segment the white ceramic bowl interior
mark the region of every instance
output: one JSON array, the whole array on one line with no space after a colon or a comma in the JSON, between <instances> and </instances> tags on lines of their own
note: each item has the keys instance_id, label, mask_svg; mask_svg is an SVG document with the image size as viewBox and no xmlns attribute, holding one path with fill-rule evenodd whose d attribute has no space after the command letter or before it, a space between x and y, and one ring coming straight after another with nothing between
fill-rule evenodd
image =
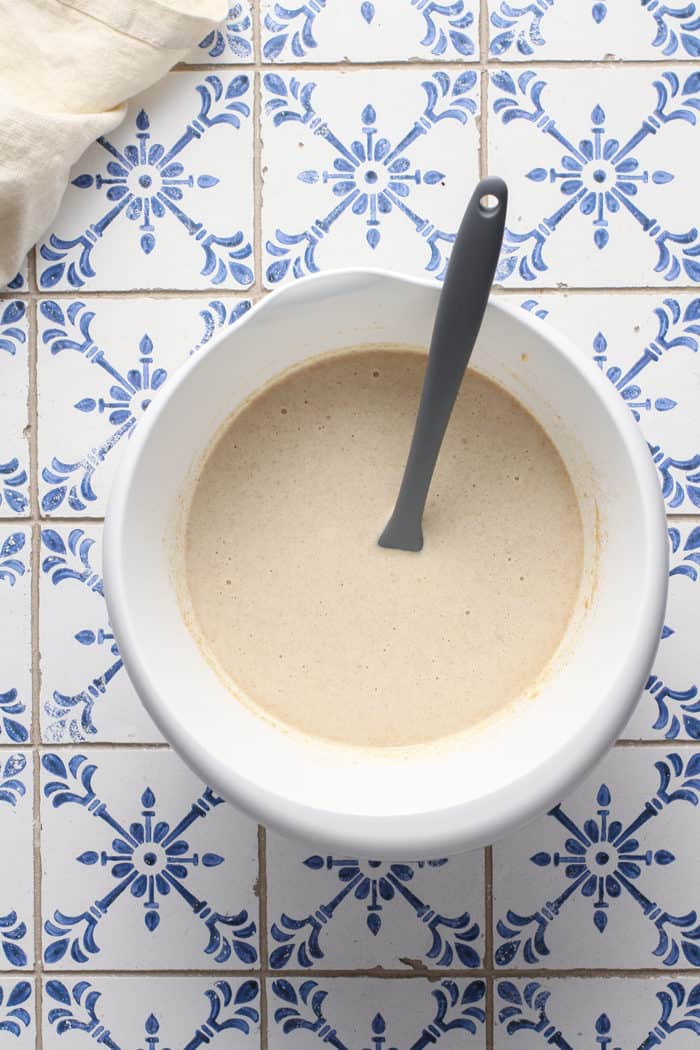
<instances>
[{"instance_id":1,"label":"white ceramic bowl interior","mask_svg":"<svg viewBox=\"0 0 700 1050\"><path fill-rule=\"evenodd\" d=\"M552 668L535 695L469 735L427 747L361 751L281 731L232 698L193 640L177 600L172 538L193 473L221 422L249 395L276 374L308 357L352 345L384 342L428 345L440 289L435 284L367 270L337 272L305 279L269 296L229 332L192 358L162 392L132 440L112 493L106 524L104 566L110 618L131 680L162 732L204 780L265 824L331 848L390 859L447 855L491 841L550 806L582 776L622 730L640 694L658 642L665 605L667 573L665 521L657 480L645 445L619 396L584 354L521 308L491 300L471 365L504 386L536 416L556 444L577 487L585 529L585 577L578 609Z\"/></svg>"}]
</instances>

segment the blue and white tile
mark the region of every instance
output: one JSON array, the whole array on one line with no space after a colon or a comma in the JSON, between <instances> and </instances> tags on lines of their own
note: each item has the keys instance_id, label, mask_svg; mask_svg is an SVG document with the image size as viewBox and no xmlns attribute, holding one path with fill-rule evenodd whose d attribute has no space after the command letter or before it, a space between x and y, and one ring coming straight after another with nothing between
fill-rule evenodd
<instances>
[{"instance_id":1,"label":"blue and white tile","mask_svg":"<svg viewBox=\"0 0 700 1050\"><path fill-rule=\"evenodd\" d=\"M366 969L377 966L388 969L477 968L482 964L484 941L484 857L480 851L437 860L391 863L315 853L312 848L268 832L267 843L268 939L269 961L271 969Z\"/></svg>"},{"instance_id":2,"label":"blue and white tile","mask_svg":"<svg viewBox=\"0 0 700 1050\"><path fill-rule=\"evenodd\" d=\"M697 159L700 154L700 75L687 66L675 68L649 66L627 67L501 69L490 76L488 153L490 169L508 180L511 192L510 214L497 279L510 285L636 287L700 283L700 207L695 190Z\"/></svg>"},{"instance_id":3,"label":"blue and white tile","mask_svg":"<svg viewBox=\"0 0 700 1050\"><path fill-rule=\"evenodd\" d=\"M478 76L474 70L372 70L332 72L305 69L298 74L266 72L262 77L263 129L263 199L264 281L269 287L322 269L367 264L441 279L466 197L478 177L478 132L475 119L479 104Z\"/></svg>"},{"instance_id":4,"label":"blue and white tile","mask_svg":"<svg viewBox=\"0 0 700 1050\"><path fill-rule=\"evenodd\" d=\"M76 162L59 213L38 249L36 262L39 291L78 290L245 288L252 283L253 176L252 171L252 75L241 71L174 72L130 102L125 120L109 137L100 139Z\"/></svg>"},{"instance_id":5,"label":"blue and white tile","mask_svg":"<svg viewBox=\"0 0 700 1050\"><path fill-rule=\"evenodd\" d=\"M649 1050L665 1041L675 1050L696 1050L700 1033L700 984L691 978L673 978L624 978L590 979L572 978L496 980L495 984L494 1011L496 1020L494 1038L494 1050L541 1050L548 1045L558 1046L562 1050L587 1050L596 1045L601 1048L616 1047L626 1050Z\"/></svg>"},{"instance_id":6,"label":"blue and white tile","mask_svg":"<svg viewBox=\"0 0 700 1050\"><path fill-rule=\"evenodd\" d=\"M229 327L250 308L250 300L228 296L220 299L110 299L42 300L38 308L38 392L39 500L42 515L103 517L112 480L133 430L158 391L187 358Z\"/></svg>"},{"instance_id":7,"label":"blue and white tile","mask_svg":"<svg viewBox=\"0 0 700 1050\"><path fill-rule=\"evenodd\" d=\"M0 841L2 845L2 878L0 882L0 971L20 970L32 967L34 961L33 938L34 923L33 832L33 778L32 755L30 751L13 751L3 748L0 752ZM0 1006L0 1022L7 1005L6 999ZM0 986L5 990L9 982L2 980Z\"/></svg>"},{"instance_id":8,"label":"blue and white tile","mask_svg":"<svg viewBox=\"0 0 700 1050\"><path fill-rule=\"evenodd\" d=\"M668 514L693 514L700 511L700 318L700 298L694 292L634 293L622 296L613 293L581 294L540 294L522 304L534 315L542 317L569 336L590 359L594 361L617 390L642 430L657 469Z\"/></svg>"},{"instance_id":9,"label":"blue and white tile","mask_svg":"<svg viewBox=\"0 0 700 1050\"><path fill-rule=\"evenodd\" d=\"M312 979L269 979L267 989L268 1011L268 1045L271 1050L311 1050L316 1045L325 1043L341 1050L381 1050L385 1048L419 1048L437 1046L441 1050L483 1050L485 1043L486 988L484 980L463 978L430 982L421 978L374 979L365 977L337 978L319 976Z\"/></svg>"},{"instance_id":10,"label":"blue and white tile","mask_svg":"<svg viewBox=\"0 0 700 1050\"><path fill-rule=\"evenodd\" d=\"M23 745L30 740L32 704L31 593L31 531L29 527L20 528L7 522L0 525L0 631L2 658L0 665L0 744Z\"/></svg>"},{"instance_id":11,"label":"blue and white tile","mask_svg":"<svg viewBox=\"0 0 700 1050\"><path fill-rule=\"evenodd\" d=\"M186 1050L208 1045L235 1050L255 1050L259 1048L260 989L258 981L245 977L218 978L214 974L210 978L192 977L128 977L52 978L45 981L43 988L43 1050L72 1050L93 1045L93 1041L121 1050L154 1050L158 1047Z\"/></svg>"},{"instance_id":12,"label":"blue and white tile","mask_svg":"<svg viewBox=\"0 0 700 1050\"><path fill-rule=\"evenodd\" d=\"M47 743L109 742L144 743L160 741L161 736L143 707L128 677L108 621L101 567L102 525L83 524L74 528L63 525L54 528L44 527L41 532L39 645L41 673L40 718L42 740Z\"/></svg>"},{"instance_id":13,"label":"blue and white tile","mask_svg":"<svg viewBox=\"0 0 700 1050\"><path fill-rule=\"evenodd\" d=\"M700 523L696 520L675 519L669 529L671 556L668 604L662 636L652 670L639 703L623 734L626 739L683 739L700 740L700 648L696 637L700 620Z\"/></svg>"},{"instance_id":14,"label":"blue and white tile","mask_svg":"<svg viewBox=\"0 0 700 1050\"><path fill-rule=\"evenodd\" d=\"M508 0L489 0L489 56L507 61L576 60L589 62L597 60L697 60L700 55L700 9L695 2L669 5L652 0L591 0L590 4L575 0L540 0L536 3L512 3Z\"/></svg>"},{"instance_id":15,"label":"blue and white tile","mask_svg":"<svg viewBox=\"0 0 700 1050\"><path fill-rule=\"evenodd\" d=\"M418 60L440 62L451 61L462 62L479 61L478 3L473 0L453 0L449 3L425 0L316 0L308 5L294 7L274 0L261 0L263 61L299 62L365 62Z\"/></svg>"},{"instance_id":16,"label":"blue and white tile","mask_svg":"<svg viewBox=\"0 0 700 1050\"><path fill-rule=\"evenodd\" d=\"M20 299L0 299L0 519L29 515L29 459L27 438L28 414L28 302Z\"/></svg>"},{"instance_id":17,"label":"blue and white tile","mask_svg":"<svg viewBox=\"0 0 700 1050\"><path fill-rule=\"evenodd\" d=\"M46 967L64 969L246 970L258 963L257 827L199 781L170 750L92 749L85 753L78 750L44 751L42 755L42 862L43 956Z\"/></svg>"},{"instance_id":18,"label":"blue and white tile","mask_svg":"<svg viewBox=\"0 0 700 1050\"><path fill-rule=\"evenodd\" d=\"M696 876L700 862L700 754L686 746L673 751L670 746L616 748L571 795L542 818L493 846L494 952L496 967L523 969L659 969L700 967L700 884Z\"/></svg>"},{"instance_id":19,"label":"blue and white tile","mask_svg":"<svg viewBox=\"0 0 700 1050\"><path fill-rule=\"evenodd\" d=\"M250 63L254 61L251 7L249 0L236 0L229 3L227 15L223 22L203 38L186 59L186 64L228 64Z\"/></svg>"},{"instance_id":20,"label":"blue and white tile","mask_svg":"<svg viewBox=\"0 0 700 1050\"><path fill-rule=\"evenodd\" d=\"M37 1036L35 1014L34 987L33 979L22 977L17 979L7 978L0 980L0 1047L18 1050L35 1050Z\"/></svg>"}]
</instances>

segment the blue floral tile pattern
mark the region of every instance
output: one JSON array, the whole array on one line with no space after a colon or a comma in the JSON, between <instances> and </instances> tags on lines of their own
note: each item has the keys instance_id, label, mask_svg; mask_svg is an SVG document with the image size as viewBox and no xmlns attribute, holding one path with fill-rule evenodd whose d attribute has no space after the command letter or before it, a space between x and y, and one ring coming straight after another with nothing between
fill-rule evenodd
<instances>
[{"instance_id":1,"label":"blue floral tile pattern","mask_svg":"<svg viewBox=\"0 0 700 1050\"><path fill-rule=\"evenodd\" d=\"M260 988L257 980L243 977L218 978L213 974L210 979L197 977L151 977L147 979L130 977L50 978L44 982L43 993L44 1020L43 1043L45 1050L72 1050L78 1033L117 1050L192 1050L209 1045L237 1050L259 1050Z\"/></svg>"},{"instance_id":2,"label":"blue floral tile pattern","mask_svg":"<svg viewBox=\"0 0 700 1050\"><path fill-rule=\"evenodd\" d=\"M549 59L583 60L606 59L697 60L700 55L700 8L694 0L686 3L668 4L653 0L631 0L627 4L613 0L594 0L583 4L576 0L538 0L530 4L522 0L489 0L489 57L510 61Z\"/></svg>"},{"instance_id":3,"label":"blue floral tile pattern","mask_svg":"<svg viewBox=\"0 0 700 1050\"><path fill-rule=\"evenodd\" d=\"M418 59L424 61L478 61L478 4L471 0L371 0L315 0L303 5L293 5L277 0L262 0L262 53L265 62L333 62L342 61L365 62Z\"/></svg>"},{"instance_id":4,"label":"blue floral tile pattern","mask_svg":"<svg viewBox=\"0 0 700 1050\"><path fill-rule=\"evenodd\" d=\"M370 72L265 73L262 78L264 117L263 132L264 193L263 202L264 274L266 286L335 266L362 265L382 266L442 278L468 189L478 175L475 118L479 103L477 76L474 71L382 71Z\"/></svg>"},{"instance_id":5,"label":"blue floral tile pattern","mask_svg":"<svg viewBox=\"0 0 700 1050\"><path fill-rule=\"evenodd\" d=\"M7 977L0 981L0 1047L12 1047L16 1050L34 1050L36 1043L36 1030L34 1014L34 982L25 978L12 979Z\"/></svg>"},{"instance_id":6,"label":"blue floral tile pattern","mask_svg":"<svg viewBox=\"0 0 700 1050\"><path fill-rule=\"evenodd\" d=\"M700 754L691 749L615 749L574 793L538 821L494 847L494 955L497 968L647 968L700 967L700 896L695 875L700 858L699 814L700 788Z\"/></svg>"},{"instance_id":7,"label":"blue floral tile pattern","mask_svg":"<svg viewBox=\"0 0 700 1050\"><path fill-rule=\"evenodd\" d=\"M669 530L671 557L668 606L659 649L640 701L622 736L631 739L700 740L700 658L694 626L700 621L700 523L676 520Z\"/></svg>"},{"instance_id":8,"label":"blue floral tile pattern","mask_svg":"<svg viewBox=\"0 0 700 1050\"><path fill-rule=\"evenodd\" d=\"M602 1048L617 1047L627 1050L650 1049L663 1043L680 1050L687 1050L696 1045L700 1030L700 984L691 978L673 978L666 978L550 979L545 980L499 979L495 982L495 1009L496 1021L494 1047L498 1050L535 1050L550 1044L565 1050L586 1050L596 1044Z\"/></svg>"},{"instance_id":9,"label":"blue floral tile pattern","mask_svg":"<svg viewBox=\"0 0 700 1050\"><path fill-rule=\"evenodd\" d=\"M698 152L700 75L688 67L674 70L650 67L587 70L497 71L490 78L489 164L511 183L512 205L497 277L501 282L555 286L619 286L622 278L627 286L700 283L699 209L692 188L694 176L685 158Z\"/></svg>"},{"instance_id":10,"label":"blue floral tile pattern","mask_svg":"<svg viewBox=\"0 0 700 1050\"><path fill-rule=\"evenodd\" d=\"M657 470L668 514L692 514L700 511L700 429L696 422L700 415L700 297L693 293L675 292L668 294L635 293L623 297L610 293L574 295L545 293L524 301L524 308L570 336L587 356L596 364L619 393L644 435Z\"/></svg>"},{"instance_id":11,"label":"blue floral tile pattern","mask_svg":"<svg viewBox=\"0 0 700 1050\"><path fill-rule=\"evenodd\" d=\"M163 288L243 288L252 284L252 166L248 160L252 142L252 87L249 73L224 71L213 73L175 72L131 102L124 123L108 138L100 138L77 163L59 214L37 253L37 280L40 290Z\"/></svg>"},{"instance_id":12,"label":"blue floral tile pattern","mask_svg":"<svg viewBox=\"0 0 700 1050\"><path fill-rule=\"evenodd\" d=\"M268 883L269 961L272 969L363 969L377 965L387 968L478 968L481 964L483 952L483 854L479 851L448 859L394 863L320 854L269 832L267 842Z\"/></svg>"},{"instance_id":13,"label":"blue floral tile pattern","mask_svg":"<svg viewBox=\"0 0 700 1050\"><path fill-rule=\"evenodd\" d=\"M257 863L257 834L255 826L199 781L168 751L120 751L92 749L88 752L70 751L42 753L43 951L45 965L62 969L128 969L136 951L141 967L156 969L247 969L259 961L257 903L254 891Z\"/></svg>"},{"instance_id":14,"label":"blue floral tile pattern","mask_svg":"<svg viewBox=\"0 0 700 1050\"><path fill-rule=\"evenodd\" d=\"M34 953L33 948L33 781L31 752L2 749L0 753L0 840L3 845L2 879L0 883L0 970L21 970L33 966ZM8 1010L8 998L0 1003L0 1023ZM0 984L4 994L9 983L3 980Z\"/></svg>"},{"instance_id":15,"label":"blue floral tile pattern","mask_svg":"<svg viewBox=\"0 0 700 1050\"><path fill-rule=\"evenodd\" d=\"M29 528L4 523L0 528L0 636L2 640L2 659L0 663L0 745L23 745L29 741L32 705L31 650L31 533Z\"/></svg>"},{"instance_id":16,"label":"blue floral tile pattern","mask_svg":"<svg viewBox=\"0 0 700 1050\"><path fill-rule=\"evenodd\" d=\"M28 304L24 299L0 300L0 518L29 515L29 460L25 429L28 423L27 408L28 380Z\"/></svg>"},{"instance_id":17,"label":"blue floral tile pattern","mask_svg":"<svg viewBox=\"0 0 700 1050\"><path fill-rule=\"evenodd\" d=\"M44 527L41 532L40 569L40 619L39 624L41 672L40 715L42 739L50 743L74 743L85 741L154 742L162 739L142 706L128 678L108 621L101 570L101 526L63 527Z\"/></svg>"},{"instance_id":18,"label":"blue floral tile pattern","mask_svg":"<svg viewBox=\"0 0 700 1050\"><path fill-rule=\"evenodd\" d=\"M251 306L249 299L227 297L203 300L192 299L94 300L41 300L38 307L39 495L42 515L103 517L106 499L119 459L139 420L158 391L182 362L240 318Z\"/></svg>"},{"instance_id":19,"label":"blue floral tile pattern","mask_svg":"<svg viewBox=\"0 0 700 1050\"><path fill-rule=\"evenodd\" d=\"M224 64L251 63L254 59L251 8L249 0L236 0L229 4L227 15L220 26L209 32L192 51L188 59L188 64Z\"/></svg>"},{"instance_id":20,"label":"blue floral tile pattern","mask_svg":"<svg viewBox=\"0 0 700 1050\"><path fill-rule=\"evenodd\" d=\"M271 1050L312 1050L315 1045L327 1044L339 1050L386 1050L406 1047L415 1050L435 1046L442 1050L455 1050L466 1047L482 1050L485 1045L485 1028L486 986L482 979L444 979L435 983L420 979L381 980L366 978L319 978L313 979L292 979L280 978L268 980L268 999L271 1018L268 1044Z\"/></svg>"}]
</instances>

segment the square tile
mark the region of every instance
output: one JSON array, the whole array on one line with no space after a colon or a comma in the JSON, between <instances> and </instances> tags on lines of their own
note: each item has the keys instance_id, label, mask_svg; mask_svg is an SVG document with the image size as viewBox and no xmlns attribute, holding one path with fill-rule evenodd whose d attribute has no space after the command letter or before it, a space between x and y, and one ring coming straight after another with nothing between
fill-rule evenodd
<instances>
[{"instance_id":1,"label":"square tile","mask_svg":"<svg viewBox=\"0 0 700 1050\"><path fill-rule=\"evenodd\" d=\"M34 1050L37 1038L35 1016L34 985L33 979L5 979L0 980L0 1047L12 1047L16 1050Z\"/></svg>"},{"instance_id":2,"label":"square tile","mask_svg":"<svg viewBox=\"0 0 700 1050\"><path fill-rule=\"evenodd\" d=\"M186 60L186 64L226 64L249 63L253 61L253 41L251 7L249 0L239 0L239 2L230 3L226 17L220 25L209 33L192 51Z\"/></svg>"},{"instance_id":3,"label":"square tile","mask_svg":"<svg viewBox=\"0 0 700 1050\"><path fill-rule=\"evenodd\" d=\"M186 359L246 312L251 300L229 297L221 299L118 299L42 300L38 306L38 330L39 498L42 515L102 517L105 513L107 497L116 469L135 426L157 392Z\"/></svg>"},{"instance_id":4,"label":"square tile","mask_svg":"<svg viewBox=\"0 0 700 1050\"><path fill-rule=\"evenodd\" d=\"M587 4L576 0L545 0L532 4L514 4L506 0L489 0L489 56L507 61L540 60L590 61L599 60L660 60L671 57L675 60L696 60L700 54L700 16L694 3L665 5L645 0L595 0Z\"/></svg>"},{"instance_id":5,"label":"square tile","mask_svg":"<svg viewBox=\"0 0 700 1050\"><path fill-rule=\"evenodd\" d=\"M88 1047L94 1039L108 1047L129 1049L139 1047L152 1050L162 1046L176 1050L191 1049L214 1043L222 1048L256 1050L260 1045L259 1028L260 994L258 981L250 978L216 979L213 974L211 978L189 977L92 977L85 979L52 978L45 981L43 988L43 1050L78 1050L78 1045ZM80 1031L85 1033L84 1041L74 1034Z\"/></svg>"},{"instance_id":6,"label":"square tile","mask_svg":"<svg viewBox=\"0 0 700 1050\"><path fill-rule=\"evenodd\" d=\"M41 673L40 716L42 740L49 743L74 743L82 741L153 742L162 738L141 703L128 678L108 621L101 570L102 525L87 525L77 528L63 525L55 528L44 527L41 533L39 644Z\"/></svg>"},{"instance_id":7,"label":"square tile","mask_svg":"<svg viewBox=\"0 0 700 1050\"><path fill-rule=\"evenodd\" d=\"M638 706L623 734L627 739L700 739L700 649L697 643L697 626L700 621L700 524L676 519L669 531L671 547L671 563L667 611L661 640L651 673Z\"/></svg>"},{"instance_id":8,"label":"square tile","mask_svg":"<svg viewBox=\"0 0 700 1050\"><path fill-rule=\"evenodd\" d=\"M0 300L0 518L29 515L29 458L27 438L28 410L28 303L21 299Z\"/></svg>"},{"instance_id":9,"label":"square tile","mask_svg":"<svg viewBox=\"0 0 700 1050\"><path fill-rule=\"evenodd\" d=\"M0 525L0 636L2 640L2 660L0 664L0 744L23 744L28 742L31 729L32 695L31 586L31 531L29 527L20 528L7 522Z\"/></svg>"},{"instance_id":10,"label":"square tile","mask_svg":"<svg viewBox=\"0 0 700 1050\"><path fill-rule=\"evenodd\" d=\"M626 295L601 292L594 294L541 294L524 304L529 311L544 318L570 337L601 370L617 390L642 430L656 466L668 514L694 514L700 509L700 299L691 292L674 292L671 297L658 293L633 293Z\"/></svg>"},{"instance_id":11,"label":"square tile","mask_svg":"<svg viewBox=\"0 0 700 1050\"><path fill-rule=\"evenodd\" d=\"M128 750L91 748L88 755L78 751L43 752L42 761L43 954L45 966L63 969L246 969L258 963L257 906L257 827L200 782L170 750Z\"/></svg>"},{"instance_id":12,"label":"square tile","mask_svg":"<svg viewBox=\"0 0 700 1050\"><path fill-rule=\"evenodd\" d=\"M276 0L261 0L263 60L269 62L363 62L394 61L478 61L478 3L474 0L453 0L449 3L437 3L432 0L322 0L293 8Z\"/></svg>"},{"instance_id":13,"label":"square tile","mask_svg":"<svg viewBox=\"0 0 700 1050\"><path fill-rule=\"evenodd\" d=\"M674 1050L695 1050L700 1032L700 986L690 978L667 978L618 978L596 979L560 978L533 981L519 980L496 980L494 1009L496 1018L494 1050L541 1050L547 1043L570 1050L587 1050L596 1044L602 1048L613 1046L627 1050L648 1049L668 1038Z\"/></svg>"},{"instance_id":14,"label":"square tile","mask_svg":"<svg viewBox=\"0 0 700 1050\"><path fill-rule=\"evenodd\" d=\"M269 1016L268 1045L271 1050L310 1050L319 1040L342 1050L419 1049L439 1044L440 1050L456 1050L467 1047L482 1050L485 1046L485 981L478 979L444 980L432 983L424 979L325 978L268 980L268 1006Z\"/></svg>"},{"instance_id":15,"label":"square tile","mask_svg":"<svg viewBox=\"0 0 700 1050\"><path fill-rule=\"evenodd\" d=\"M252 282L253 173L252 158L252 86L248 73L179 71L172 73L130 102L125 120L109 138L100 138L76 163L58 215L37 252L37 280L40 291L88 289L196 289L248 287Z\"/></svg>"},{"instance_id":16,"label":"square tile","mask_svg":"<svg viewBox=\"0 0 700 1050\"><path fill-rule=\"evenodd\" d=\"M700 754L687 746L674 753L663 747L616 747L573 794L540 819L494 846L493 860L494 882L494 946L496 967L560 969L657 969L700 966L700 884L696 878L700 859Z\"/></svg>"},{"instance_id":17,"label":"square tile","mask_svg":"<svg viewBox=\"0 0 700 1050\"><path fill-rule=\"evenodd\" d=\"M484 942L484 859L481 851L441 860L392 863L315 854L309 847L268 832L267 842L268 932L269 963L272 969L311 967L319 970L384 968L389 969L478 968L482 962Z\"/></svg>"},{"instance_id":18,"label":"square tile","mask_svg":"<svg viewBox=\"0 0 700 1050\"><path fill-rule=\"evenodd\" d=\"M491 74L489 89L489 167L510 182L510 215L497 277L503 284L596 287L687 285L700 282L700 203L695 192L695 165L692 159L700 156L700 75L682 67L606 67L584 68L502 69Z\"/></svg>"},{"instance_id":19,"label":"square tile","mask_svg":"<svg viewBox=\"0 0 700 1050\"><path fill-rule=\"evenodd\" d=\"M480 104L476 71L378 70L332 72L305 70L298 74L268 72L262 76L263 128L263 199L264 281L271 288L283 281L333 267L368 265L441 278L468 193L478 177L478 132L475 119Z\"/></svg>"},{"instance_id":20,"label":"square tile","mask_svg":"<svg viewBox=\"0 0 700 1050\"><path fill-rule=\"evenodd\" d=\"M31 968L34 963L33 939L34 935L33 792L33 777L32 754L28 751L11 751L3 748L0 752L0 840L3 854L2 877L0 881L0 971ZM8 1005L7 1000L0 1004L0 1022ZM3 980L0 985L4 990L9 983Z\"/></svg>"}]
</instances>

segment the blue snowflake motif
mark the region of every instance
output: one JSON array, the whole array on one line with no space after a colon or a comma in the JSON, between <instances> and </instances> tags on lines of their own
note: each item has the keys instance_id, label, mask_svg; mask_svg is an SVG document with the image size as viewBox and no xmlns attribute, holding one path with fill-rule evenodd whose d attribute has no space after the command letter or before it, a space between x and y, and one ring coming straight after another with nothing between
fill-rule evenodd
<instances>
[{"instance_id":1,"label":"blue snowflake motif","mask_svg":"<svg viewBox=\"0 0 700 1050\"><path fill-rule=\"evenodd\" d=\"M218 75L208 74L196 87L200 110L187 121L170 148L151 140L150 117L142 108L135 117L135 140L121 149L102 136L96 142L109 156L105 171L96 174L80 173L72 183L78 190L104 192L109 206L102 216L94 218L74 237L66 239L53 232L39 248L39 257L50 264L38 274L41 289L51 288L64 279L76 289L96 276L92 258L93 249L122 215L139 226L141 251L148 257L156 246L156 222L169 214L203 252L203 263L199 272L216 286L231 277L237 284L246 285L253 282L252 270L244 261L252 257L252 247L240 230L221 236L183 209L181 203L191 189L206 190L218 184L219 178L205 173L196 176L186 171L180 156L191 143L201 141L213 126L224 126L238 130L251 115L251 107L244 99L250 90L250 77L245 74L235 75L226 84Z\"/></svg>"},{"instance_id":2,"label":"blue snowflake motif","mask_svg":"<svg viewBox=\"0 0 700 1050\"><path fill-rule=\"evenodd\" d=\"M620 897L623 891L631 888L631 880L639 879L643 866L668 865L676 859L672 853L664 849L640 851L639 841L631 835L631 828L624 829L621 821L610 819L611 792L604 783L599 789L596 798L598 806L597 816L585 821L582 828L575 824L558 805L551 813L566 828L575 833L565 841L565 852L539 852L530 859L539 867L562 867L566 878L573 881L583 897L591 899L594 925L602 933L607 927L609 902Z\"/></svg>"},{"instance_id":3,"label":"blue snowflake motif","mask_svg":"<svg viewBox=\"0 0 700 1050\"><path fill-rule=\"evenodd\" d=\"M75 859L79 864L107 868L114 882L104 895L87 906L82 913L71 915L57 908L43 926L48 937L44 955L46 963L58 963L68 952L75 963L85 963L100 950L95 937L98 925L127 890L132 898L143 901L145 928L152 934L160 924L160 899L174 893L205 927L208 940L203 952L219 965L225 963L235 955L245 966L257 961L257 951L250 941L257 928L245 910L235 914L217 912L207 901L197 897L186 885L189 872L199 865L208 869L219 866L225 859L218 854L207 852L201 854L192 851L185 835L195 822L206 819L209 813L224 801L207 787L173 826L167 821L157 819L155 793L147 786L141 794L141 819L128 824L114 816L107 803L97 798L92 783L97 767L83 754L75 754L66 763L58 754L50 753L42 757L42 767L53 779L44 784L44 795L56 808L71 804L83 807L117 833L111 842L111 851L86 850Z\"/></svg>"},{"instance_id":4,"label":"blue snowflake motif","mask_svg":"<svg viewBox=\"0 0 700 1050\"><path fill-rule=\"evenodd\" d=\"M476 112L476 102L472 95L478 79L473 69L453 76L439 70L421 85L425 95L425 105L395 144L377 134L375 109L369 102L361 111L362 135L347 146L314 106L315 82L304 82L294 76L287 78L271 73L264 74L263 87L267 93L265 108L275 128L290 121L301 124L312 134L320 136L334 154L332 165L323 171L312 169L300 172L296 178L307 184L322 183L331 187L336 201L327 213L314 218L306 228L292 232L279 228L264 246L272 260L266 268L267 281L275 285L287 275L298 277L320 270L316 254L317 246L329 235L343 214L365 215L365 239L370 248L375 250L381 239L381 217L393 211L403 216L428 246L430 255L424 269L442 280L447 264L445 246L453 242L454 234L439 228L407 202L412 186L425 185L434 186L446 177L435 169L422 172L413 166L407 154L411 147L443 120L457 121L464 126Z\"/></svg>"},{"instance_id":5,"label":"blue snowflake motif","mask_svg":"<svg viewBox=\"0 0 700 1050\"><path fill-rule=\"evenodd\" d=\"M80 174L71 183L81 189L105 190L109 202L119 202L129 220L139 223L141 250L149 255L156 244L154 220L163 218L168 210L174 212L180 220L186 219L175 203L183 199L185 190L196 185L201 189L210 188L219 182L218 178L204 173L196 177L186 174L183 163L172 159L173 150L167 152L163 144L150 142L150 119L142 108L136 116L137 142L118 149L106 139L100 137L99 142L115 159L106 164L107 177L101 174Z\"/></svg>"},{"instance_id":6,"label":"blue snowflake motif","mask_svg":"<svg viewBox=\"0 0 700 1050\"><path fill-rule=\"evenodd\" d=\"M559 823L568 835L561 851L535 853L529 860L538 867L559 869L567 883L559 893L528 914L521 914L511 909L496 924L496 932L503 939L494 955L497 966L509 965L522 949L524 962L534 964L549 953L547 933L569 901L578 895L591 902L594 927L602 934L606 931L611 904L625 894L638 906L644 919L653 925L659 940L652 954L667 966L675 966L682 953L692 966L700 966L700 927L696 910L676 916L646 895L637 883L644 869L672 864L676 857L666 849L641 849L637 834L665 808L683 802L696 806L700 798L700 754L691 754L686 760L678 754L669 754L654 764L659 777L659 787L654 795L643 802L637 815L627 824L611 817L611 793L606 784L601 784L596 794L597 814L581 823L573 819L559 803L547 814Z\"/></svg>"},{"instance_id":7,"label":"blue snowflake motif","mask_svg":"<svg viewBox=\"0 0 700 1050\"><path fill-rule=\"evenodd\" d=\"M562 171L534 168L526 176L534 182L542 182L548 178L553 183L559 182L561 193L569 197L576 197L580 212L586 216L593 216L594 242L599 249L604 249L609 240L607 216L620 211L620 193L628 198L637 195L639 183L666 184L675 177L664 169L655 171L639 170L639 161L630 154L636 144L633 138L622 146L618 139L606 137L604 125L606 119L605 110L597 104L590 115L593 123L591 138L584 139L576 146L562 136L557 137L569 151L561 159Z\"/></svg>"},{"instance_id":8,"label":"blue snowflake motif","mask_svg":"<svg viewBox=\"0 0 700 1050\"><path fill-rule=\"evenodd\" d=\"M444 173L436 170L421 171L413 167L407 157L398 155L399 148L393 149L388 139L378 136L376 111L371 104L366 104L361 114L363 140L354 140L349 149L343 147L333 162L332 170L319 171L311 169L300 172L297 177L301 182L331 184L334 195L350 203L353 215L366 216L366 242L374 250L380 242L381 236L380 226L381 216L390 213L398 200L409 197L411 184L435 185L445 178Z\"/></svg>"},{"instance_id":9,"label":"blue snowflake motif","mask_svg":"<svg viewBox=\"0 0 700 1050\"><path fill-rule=\"evenodd\" d=\"M214 853L190 853L187 841L172 835L170 825L164 821L155 821L156 796L148 786L141 795L143 820L130 823L128 832L114 838L112 845L113 853L86 851L76 858L82 864L109 867L112 876L118 880L125 880L133 897L144 898L144 923L149 931L154 931L160 923L158 898L169 894L174 881L187 879L189 868L201 863L205 867L214 867L223 863L224 857Z\"/></svg>"}]
</instances>

